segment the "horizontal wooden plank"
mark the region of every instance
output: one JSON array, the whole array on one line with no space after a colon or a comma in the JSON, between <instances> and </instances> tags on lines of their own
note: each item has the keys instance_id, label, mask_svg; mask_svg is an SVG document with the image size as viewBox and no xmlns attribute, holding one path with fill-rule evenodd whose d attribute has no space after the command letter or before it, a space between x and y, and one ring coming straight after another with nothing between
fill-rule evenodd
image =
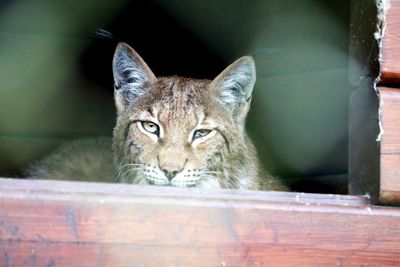
<instances>
[{"instance_id":1,"label":"horizontal wooden plank","mask_svg":"<svg viewBox=\"0 0 400 267\"><path fill-rule=\"evenodd\" d=\"M206 201L215 204L226 201L240 201L236 204L250 203L254 204L259 203L278 203L314 205L318 206L322 205L337 206L353 206L357 207L369 204L369 196L355 196L324 194L312 194L285 192L273 192L237 190L207 190L195 189L147 186L143 187L135 185L114 184L110 184L87 182L74 182L60 181L17 179L0 178L0 188L1 196L5 196L17 198L22 197L26 198L25 194L28 192L38 193L41 197L54 198L67 201L72 199L77 200L86 199L87 194L91 199L102 202L104 197L111 201L129 202L147 198L177 201L182 201L179 199L185 199L185 203L190 203L190 205L202 205ZM109 198L112 196L118 199Z\"/></svg>"},{"instance_id":2,"label":"horizontal wooden plank","mask_svg":"<svg viewBox=\"0 0 400 267\"><path fill-rule=\"evenodd\" d=\"M332 251L320 258L314 256L320 255L323 250L315 249L306 250L294 247L289 249L285 249L281 247L256 245L247 247L247 252L242 245L221 248L218 252L213 246L206 246L193 248L193 246L182 247L166 246L147 246L128 244L111 245L58 243L51 245L40 243L23 244L7 243L2 248L8 251L7 258L3 258L3 266L122 266L178 266L197 266L201 267L218 266L318 266L362 266L366 262L376 262L380 264L370 266L395 266L398 261L391 251L387 252L383 251L376 253L357 251L353 252L349 251L342 252L338 250ZM152 250L154 257L148 257L148 250ZM69 257L65 257L66 251L71 251ZM215 255L219 252L220 256Z\"/></svg>"},{"instance_id":3,"label":"horizontal wooden plank","mask_svg":"<svg viewBox=\"0 0 400 267\"><path fill-rule=\"evenodd\" d=\"M381 101L381 123L384 130L381 142L381 154L391 154L396 153L400 154L400 89L396 89L390 88L380 87L379 90Z\"/></svg>"},{"instance_id":4,"label":"horizontal wooden plank","mask_svg":"<svg viewBox=\"0 0 400 267\"><path fill-rule=\"evenodd\" d=\"M380 197L379 195L380 202L390 204L400 204L400 89L380 87L379 90L381 102L380 109L381 107L381 124L383 128L383 133L381 141L380 170Z\"/></svg>"},{"instance_id":5,"label":"horizontal wooden plank","mask_svg":"<svg viewBox=\"0 0 400 267\"><path fill-rule=\"evenodd\" d=\"M400 264L400 209L369 206L367 197L270 192L233 191L146 187L116 184L76 183L57 181L43 181L0 179L0 262L5 266L208 266L263 266L312 265L316 266L351 265L395 266Z\"/></svg>"},{"instance_id":6,"label":"horizontal wooden plank","mask_svg":"<svg viewBox=\"0 0 400 267\"><path fill-rule=\"evenodd\" d=\"M380 185L380 202L388 204L400 204L400 154L381 154L381 166L380 170L381 174Z\"/></svg>"},{"instance_id":7,"label":"horizontal wooden plank","mask_svg":"<svg viewBox=\"0 0 400 267\"><path fill-rule=\"evenodd\" d=\"M382 43L381 54L381 83L386 85L389 84L400 84L400 45L399 41L400 37L400 20L398 19L400 16L400 1L396 0L390 0L386 1L382 1L387 3L388 7L390 7L386 15L385 22L385 29Z\"/></svg>"}]
</instances>

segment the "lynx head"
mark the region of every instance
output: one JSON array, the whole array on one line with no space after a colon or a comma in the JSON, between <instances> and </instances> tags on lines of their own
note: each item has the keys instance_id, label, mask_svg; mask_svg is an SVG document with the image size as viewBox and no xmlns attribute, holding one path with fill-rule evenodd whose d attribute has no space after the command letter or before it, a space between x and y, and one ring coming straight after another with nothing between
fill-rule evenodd
<instances>
[{"instance_id":1,"label":"lynx head","mask_svg":"<svg viewBox=\"0 0 400 267\"><path fill-rule=\"evenodd\" d=\"M210 188L254 188L257 174L257 162L253 146L248 140L244 130L246 116L250 106L252 90L256 79L254 60L250 57L242 57L229 66L213 80L201 80L179 77L156 77L140 56L125 43L120 43L116 49L113 61L113 70L115 86L115 99L117 111L117 123L114 130L113 147L118 174L117 178L128 183Z\"/></svg>"}]
</instances>

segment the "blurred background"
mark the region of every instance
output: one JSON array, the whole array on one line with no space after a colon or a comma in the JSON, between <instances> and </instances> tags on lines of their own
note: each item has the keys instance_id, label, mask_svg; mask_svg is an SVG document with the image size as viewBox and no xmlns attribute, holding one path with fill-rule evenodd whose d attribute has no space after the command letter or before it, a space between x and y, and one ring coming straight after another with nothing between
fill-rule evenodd
<instances>
[{"instance_id":1,"label":"blurred background","mask_svg":"<svg viewBox=\"0 0 400 267\"><path fill-rule=\"evenodd\" d=\"M258 78L254 92L253 103L248 120L248 130L255 142L264 165L291 186L293 190L309 192L335 192L342 190L346 182L348 151L348 100L352 89L348 80L350 4L347 0L328 1L318 0L218 0L195 0L189 1L167 0L136 1L120 0L41 1L7 0L0 3L0 177L19 177L21 168L51 152L62 142L88 136L111 136L115 119L111 62L116 43L120 40L127 42L143 57L155 74L159 76L176 74L198 78L213 78L230 63L240 56L251 55L255 58ZM94 33L99 28L111 32L116 39L102 38Z\"/></svg>"}]
</instances>

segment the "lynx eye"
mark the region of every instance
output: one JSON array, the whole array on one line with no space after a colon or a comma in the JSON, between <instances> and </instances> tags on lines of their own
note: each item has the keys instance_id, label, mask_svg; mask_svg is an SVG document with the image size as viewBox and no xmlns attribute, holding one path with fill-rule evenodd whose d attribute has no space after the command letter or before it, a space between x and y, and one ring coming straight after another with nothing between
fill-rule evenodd
<instances>
[{"instance_id":1,"label":"lynx eye","mask_svg":"<svg viewBox=\"0 0 400 267\"><path fill-rule=\"evenodd\" d=\"M154 134L158 136L159 134L159 126L156 124L152 122L148 121L142 121L140 122L144 130L150 133Z\"/></svg>"},{"instance_id":2,"label":"lynx eye","mask_svg":"<svg viewBox=\"0 0 400 267\"><path fill-rule=\"evenodd\" d=\"M208 135L211 131L212 130L204 129L198 129L200 130L196 130L193 134L193 140L204 137L204 136Z\"/></svg>"}]
</instances>

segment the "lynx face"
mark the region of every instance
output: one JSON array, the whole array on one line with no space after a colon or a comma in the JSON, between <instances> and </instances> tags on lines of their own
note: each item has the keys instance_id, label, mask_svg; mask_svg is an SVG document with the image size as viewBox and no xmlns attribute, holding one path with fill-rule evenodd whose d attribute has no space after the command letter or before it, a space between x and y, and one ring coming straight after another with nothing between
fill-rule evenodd
<instances>
[{"instance_id":1,"label":"lynx face","mask_svg":"<svg viewBox=\"0 0 400 267\"><path fill-rule=\"evenodd\" d=\"M260 170L255 150L244 130L246 116L250 106L252 92L255 81L255 67L252 57L242 57L229 66L213 80L201 80L179 77L156 77L138 54L126 44L120 43L117 47L113 62L113 70L115 86L114 94L117 111L117 120L112 140L113 158L110 152L110 142L109 138L80 140L67 145L25 171L27 176L45 179L65 179L99 181L165 186L267 190L288 190L280 182Z\"/></svg>"},{"instance_id":2,"label":"lynx face","mask_svg":"<svg viewBox=\"0 0 400 267\"><path fill-rule=\"evenodd\" d=\"M258 183L257 178L258 168L254 148L246 136L244 129L245 120L250 104L251 94L255 81L255 66L251 57L243 57L232 64L213 80L200 80L178 77L162 77L156 78L146 64L134 50L122 42L117 48L114 56L113 67L115 86L115 99L118 113L116 126L114 130L113 145L115 160L118 172L117 178L124 182L139 184L166 185L171 186L213 188L240 188L255 189Z\"/></svg>"}]
</instances>

